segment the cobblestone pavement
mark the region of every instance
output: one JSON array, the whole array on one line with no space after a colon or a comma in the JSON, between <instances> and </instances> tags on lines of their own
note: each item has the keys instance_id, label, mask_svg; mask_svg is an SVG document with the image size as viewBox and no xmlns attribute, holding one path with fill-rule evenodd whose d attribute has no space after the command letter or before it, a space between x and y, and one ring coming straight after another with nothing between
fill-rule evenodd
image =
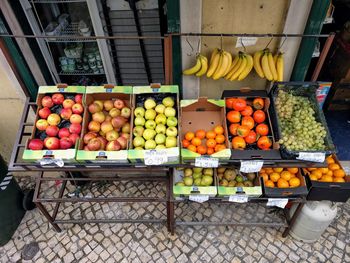
<instances>
[{"instance_id":1,"label":"cobblestone pavement","mask_svg":"<svg viewBox=\"0 0 350 263\"><path fill-rule=\"evenodd\" d=\"M37 209L27 212L20 225L13 237L6 245L0 248L0 262L34 262L38 263L47 262L103 262L107 263L116 262L247 262L350 262L350 202L339 205L338 216L318 241L310 244L300 242L290 237L281 238L282 229L265 228L255 227L251 228L243 227L199 227L177 226L175 235L171 236L164 225L158 224L149 225L139 224L108 224L64 225L64 230L60 233L56 233ZM182 203L177 205L176 214L179 218L186 220L207 220L218 221L231 219L240 221L256 219L260 215L269 221L273 215L266 213L264 206L251 204L249 206L212 204ZM90 205L86 203L81 206L77 204L67 204L61 208L58 217L63 218L70 216L77 218L83 215L89 218L95 217L100 218L105 216L110 218L165 217L165 206L161 204L114 204ZM118 185L107 185L96 187L97 191L105 195L119 195L133 194L160 195L163 186L152 183L144 185L133 183L127 183ZM33 241L38 242L40 250L32 260L27 261L21 259L21 253L25 245ZM55 185L48 185L48 190L43 194L50 196L57 190Z\"/></svg>"}]
</instances>

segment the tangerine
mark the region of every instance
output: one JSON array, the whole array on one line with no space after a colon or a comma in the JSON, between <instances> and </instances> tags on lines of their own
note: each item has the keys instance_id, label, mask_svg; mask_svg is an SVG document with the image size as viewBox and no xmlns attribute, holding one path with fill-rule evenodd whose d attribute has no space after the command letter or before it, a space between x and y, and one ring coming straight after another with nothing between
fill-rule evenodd
<instances>
[{"instance_id":1,"label":"tangerine","mask_svg":"<svg viewBox=\"0 0 350 263\"><path fill-rule=\"evenodd\" d=\"M208 139L206 142L207 147L210 148L215 148L216 144L216 141L213 139Z\"/></svg>"},{"instance_id":2,"label":"tangerine","mask_svg":"<svg viewBox=\"0 0 350 263\"><path fill-rule=\"evenodd\" d=\"M265 173L265 168L261 168L260 172L258 173Z\"/></svg>"},{"instance_id":3,"label":"tangerine","mask_svg":"<svg viewBox=\"0 0 350 263\"><path fill-rule=\"evenodd\" d=\"M186 148L190 145L190 141L189 141L185 139L183 139L182 142L183 147Z\"/></svg>"},{"instance_id":4,"label":"tangerine","mask_svg":"<svg viewBox=\"0 0 350 263\"><path fill-rule=\"evenodd\" d=\"M272 168L266 168L265 171L268 175L273 173L274 172Z\"/></svg>"},{"instance_id":5,"label":"tangerine","mask_svg":"<svg viewBox=\"0 0 350 263\"><path fill-rule=\"evenodd\" d=\"M192 145L197 146L201 145L202 142L200 138L196 137L194 137L191 141Z\"/></svg>"},{"instance_id":6,"label":"tangerine","mask_svg":"<svg viewBox=\"0 0 350 263\"><path fill-rule=\"evenodd\" d=\"M260 175L263 179L264 182L268 181L269 179L268 175L265 173L261 173Z\"/></svg>"},{"instance_id":7,"label":"tangerine","mask_svg":"<svg viewBox=\"0 0 350 263\"><path fill-rule=\"evenodd\" d=\"M189 145L187 149L193 152L197 152L197 147L191 144L192 145Z\"/></svg>"},{"instance_id":8,"label":"tangerine","mask_svg":"<svg viewBox=\"0 0 350 263\"><path fill-rule=\"evenodd\" d=\"M206 134L206 138L209 139L215 139L216 135L217 134L213 131L208 131Z\"/></svg>"},{"instance_id":9,"label":"tangerine","mask_svg":"<svg viewBox=\"0 0 350 263\"><path fill-rule=\"evenodd\" d=\"M290 173L294 174L298 173L299 169L297 168L287 168L287 169Z\"/></svg>"},{"instance_id":10,"label":"tangerine","mask_svg":"<svg viewBox=\"0 0 350 263\"><path fill-rule=\"evenodd\" d=\"M275 186L273 181L269 180L268 179L265 183L265 186L270 188L274 188Z\"/></svg>"},{"instance_id":11,"label":"tangerine","mask_svg":"<svg viewBox=\"0 0 350 263\"><path fill-rule=\"evenodd\" d=\"M319 180L322 176L322 172L321 171L317 169L317 170L312 171L311 174L311 175L315 175Z\"/></svg>"},{"instance_id":12,"label":"tangerine","mask_svg":"<svg viewBox=\"0 0 350 263\"><path fill-rule=\"evenodd\" d=\"M311 174L309 177L310 177L310 180L315 181L319 180L318 179L316 176Z\"/></svg>"},{"instance_id":13,"label":"tangerine","mask_svg":"<svg viewBox=\"0 0 350 263\"><path fill-rule=\"evenodd\" d=\"M320 181L325 182L333 182L333 177L332 176L324 175L320 178Z\"/></svg>"},{"instance_id":14,"label":"tangerine","mask_svg":"<svg viewBox=\"0 0 350 263\"><path fill-rule=\"evenodd\" d=\"M333 176L333 171L329 170L326 175L331 176Z\"/></svg>"},{"instance_id":15,"label":"tangerine","mask_svg":"<svg viewBox=\"0 0 350 263\"><path fill-rule=\"evenodd\" d=\"M329 169L327 168L319 168L322 173L323 174L327 174Z\"/></svg>"},{"instance_id":16,"label":"tangerine","mask_svg":"<svg viewBox=\"0 0 350 263\"><path fill-rule=\"evenodd\" d=\"M290 179L289 183L290 187L299 187L301 183L300 179L298 177L294 177Z\"/></svg>"},{"instance_id":17,"label":"tangerine","mask_svg":"<svg viewBox=\"0 0 350 263\"><path fill-rule=\"evenodd\" d=\"M334 179L333 177L333 182L341 183L346 181L345 180L345 179L340 177L335 177Z\"/></svg>"},{"instance_id":18,"label":"tangerine","mask_svg":"<svg viewBox=\"0 0 350 263\"><path fill-rule=\"evenodd\" d=\"M206 133L203 129L199 129L201 130L197 130L195 133L195 136L201 139L204 139L206 134Z\"/></svg>"},{"instance_id":19,"label":"tangerine","mask_svg":"<svg viewBox=\"0 0 350 263\"><path fill-rule=\"evenodd\" d=\"M287 188L289 187L289 183L287 182L288 181L282 178L280 178L279 180L278 178L277 184L278 188Z\"/></svg>"},{"instance_id":20,"label":"tangerine","mask_svg":"<svg viewBox=\"0 0 350 263\"><path fill-rule=\"evenodd\" d=\"M225 136L221 134L220 134L215 137L215 141L219 144L221 144L225 142Z\"/></svg>"},{"instance_id":21,"label":"tangerine","mask_svg":"<svg viewBox=\"0 0 350 263\"><path fill-rule=\"evenodd\" d=\"M218 125L214 128L214 132L219 135L220 135L224 134L224 130L223 126L219 125Z\"/></svg>"},{"instance_id":22,"label":"tangerine","mask_svg":"<svg viewBox=\"0 0 350 263\"><path fill-rule=\"evenodd\" d=\"M275 182L279 181L277 180L280 179L280 174L275 172L272 173L268 176L270 176L270 180L274 182Z\"/></svg>"},{"instance_id":23,"label":"tangerine","mask_svg":"<svg viewBox=\"0 0 350 263\"><path fill-rule=\"evenodd\" d=\"M206 154L207 152L207 147L205 146L199 145L197 148L197 153L201 154L202 155Z\"/></svg>"},{"instance_id":24,"label":"tangerine","mask_svg":"<svg viewBox=\"0 0 350 263\"><path fill-rule=\"evenodd\" d=\"M207 154L210 155L214 153L215 152L213 148L207 148Z\"/></svg>"},{"instance_id":25,"label":"tangerine","mask_svg":"<svg viewBox=\"0 0 350 263\"><path fill-rule=\"evenodd\" d=\"M196 135L192 132L187 132L185 135L185 139L189 141L191 141L195 136Z\"/></svg>"},{"instance_id":26,"label":"tangerine","mask_svg":"<svg viewBox=\"0 0 350 263\"><path fill-rule=\"evenodd\" d=\"M328 168L333 171L336 170L340 169L340 166L338 164L334 163L331 164L330 165L329 163Z\"/></svg>"},{"instance_id":27,"label":"tangerine","mask_svg":"<svg viewBox=\"0 0 350 263\"><path fill-rule=\"evenodd\" d=\"M223 144L217 144L215 147L215 152L219 152L219 151L227 149L225 148L227 147ZM211 149L213 148L208 148Z\"/></svg>"},{"instance_id":28,"label":"tangerine","mask_svg":"<svg viewBox=\"0 0 350 263\"><path fill-rule=\"evenodd\" d=\"M287 181L288 181L292 178L292 174L288 171L283 171L281 174L281 178Z\"/></svg>"},{"instance_id":29,"label":"tangerine","mask_svg":"<svg viewBox=\"0 0 350 263\"><path fill-rule=\"evenodd\" d=\"M343 169L338 169L333 171L333 176L335 177L339 177L337 178L341 177L339 178L345 177L345 173Z\"/></svg>"},{"instance_id":30,"label":"tangerine","mask_svg":"<svg viewBox=\"0 0 350 263\"><path fill-rule=\"evenodd\" d=\"M331 157L333 156L330 156L326 158L327 164L331 164L335 163L335 160Z\"/></svg>"},{"instance_id":31,"label":"tangerine","mask_svg":"<svg viewBox=\"0 0 350 263\"><path fill-rule=\"evenodd\" d=\"M281 173L283 170L283 168L273 168L273 171L279 173Z\"/></svg>"}]
</instances>

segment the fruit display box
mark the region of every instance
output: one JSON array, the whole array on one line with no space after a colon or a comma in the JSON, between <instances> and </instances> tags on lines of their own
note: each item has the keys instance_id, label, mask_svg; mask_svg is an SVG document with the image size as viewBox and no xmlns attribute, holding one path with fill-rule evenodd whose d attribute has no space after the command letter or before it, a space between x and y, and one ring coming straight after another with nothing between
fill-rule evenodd
<instances>
[{"instance_id":1,"label":"fruit display box","mask_svg":"<svg viewBox=\"0 0 350 263\"><path fill-rule=\"evenodd\" d=\"M308 189L306 185L305 179L301 172L301 169L299 169L297 174L296 172L296 177L299 178L300 182L300 186L298 187L281 188L273 187L268 187L266 186L264 181L262 179L263 185L262 183L264 196L274 198L292 197L303 196L307 196L308 192Z\"/></svg>"},{"instance_id":2,"label":"fruit display box","mask_svg":"<svg viewBox=\"0 0 350 263\"><path fill-rule=\"evenodd\" d=\"M221 163L223 163L229 159L231 154L229 147L224 111L224 100L215 100L204 98L200 98L196 100L181 100L180 114L181 118L180 122L181 128L181 139L184 140L187 133L194 133L199 130L202 130L207 132L214 130L215 127L219 126L223 127L224 132L223 135L225 136L223 145L225 145L225 149L220 150L211 154L206 154L205 156L213 157L218 158ZM182 143L181 150L181 154L182 162L190 163L195 161L195 158L200 157L202 154L190 150L185 148Z\"/></svg>"},{"instance_id":3,"label":"fruit display box","mask_svg":"<svg viewBox=\"0 0 350 263\"><path fill-rule=\"evenodd\" d=\"M232 139L236 136L231 133L231 129L229 120L226 120L227 124L231 154L230 159L235 160L253 160L251 159L269 160L282 159L279 150L279 145L275 138L274 132L272 124L269 110L270 106L270 100L266 91L258 90L252 90L249 88L242 88L239 90L227 90L223 91L222 96L225 100L225 116L233 109L229 109L226 104L228 99L233 98L238 98L246 100L246 105L252 107L254 112L257 111L254 107L253 103L254 99L262 98L264 104L262 110L265 114L265 120L258 124L254 121L254 127L251 129L257 134L256 142L250 143L246 143L244 149L233 149L233 144ZM258 147L258 139L264 136L258 136L257 129L257 125L265 125L268 129L267 137L271 143L270 149L263 150ZM239 124L242 122L241 120Z\"/></svg>"},{"instance_id":4,"label":"fruit display box","mask_svg":"<svg viewBox=\"0 0 350 263\"><path fill-rule=\"evenodd\" d=\"M275 83L271 89L270 96L272 100L272 104L270 108L275 136L277 141L281 141L283 139L289 143L295 142L300 143L295 136L297 130L293 130L292 136L295 138L282 138L282 123L278 113L277 99L281 91L291 95L295 98L300 97L307 98L310 104L313 114L308 113L307 118L302 119L309 120L308 125L310 125L310 116L314 116L315 121L321 125L316 129L323 129L323 131L319 130L316 134L316 136L325 131L325 135L322 140L325 148L324 150L293 150L286 148L285 143L281 143L280 148L281 155L283 159L295 159L299 156L300 152L315 153L323 153L327 156L335 153L336 150L331 138L324 115L317 102L316 91L318 87L318 83L296 82L284 82L282 83ZM310 130L306 128L307 136L313 136L306 142L314 142L315 138L315 134L310 135ZM296 116L294 108L291 117ZM283 104L287 104L289 102L284 100ZM305 120L300 124L305 126ZM307 137L302 133L302 139ZM295 129L295 124L293 121L293 129ZM288 107L284 112L289 109L292 107ZM284 118L285 121L288 118Z\"/></svg>"},{"instance_id":5,"label":"fruit display box","mask_svg":"<svg viewBox=\"0 0 350 263\"><path fill-rule=\"evenodd\" d=\"M122 128L117 129L113 122L119 118L130 119L129 130L126 134L129 138L129 134L132 128L132 117L126 118L122 117L124 107L125 108L129 109L128 115L132 116L132 86L121 86L105 85L103 86L94 86L86 87L86 91L84 103L85 109L84 119L81 138L80 137L76 158L78 162L91 163L116 162L121 163L128 163L127 154L130 138L123 139ZM101 102L104 104L101 111L93 113L95 109L93 107L95 101ZM107 133L103 132L103 125L108 122L106 119L108 115L110 118L110 125L104 125L108 128L114 128L111 132ZM105 141L99 144L101 145L93 145L92 139L98 139ZM121 99L120 107L116 108L115 106ZM96 127L96 130L92 131L94 124L95 124L101 128ZM89 140L88 133L93 134ZM121 143L125 143L125 147L121 147ZM112 146L115 141L117 141L116 145ZM123 142L119 142L122 138ZM110 134L114 132L116 134Z\"/></svg>"},{"instance_id":6,"label":"fruit display box","mask_svg":"<svg viewBox=\"0 0 350 263\"><path fill-rule=\"evenodd\" d=\"M346 175L344 178L345 182L338 183L336 182L327 182L315 181L311 180L309 176L303 170L303 174L305 175L307 185L309 189L309 193L306 199L312 201L317 201L328 200L334 202L346 202L350 197L350 175ZM344 170L336 156L337 155L332 155L333 159L334 159L336 164L337 164Z\"/></svg>"},{"instance_id":7,"label":"fruit display box","mask_svg":"<svg viewBox=\"0 0 350 263\"><path fill-rule=\"evenodd\" d=\"M162 164L177 164L180 162L179 137L180 132L179 125L179 90L178 86L172 85L151 84L150 86L137 86L133 87L133 94L132 103L134 107L133 122L133 127L129 147L128 158L131 163L136 163L145 164L145 151L152 150L166 156L166 160L162 160Z\"/></svg>"},{"instance_id":8,"label":"fruit display box","mask_svg":"<svg viewBox=\"0 0 350 263\"><path fill-rule=\"evenodd\" d=\"M173 174L173 183L174 181L173 190L173 194L176 199L181 199L188 196L193 195L207 195L210 197L215 197L217 194L217 183L216 172L214 168L213 171L213 185L209 186L198 186L194 185L190 186L181 185L177 185L178 183L183 181L185 170L186 169L173 169L174 173ZM196 169L206 169L204 168L193 168Z\"/></svg>"},{"instance_id":9,"label":"fruit display box","mask_svg":"<svg viewBox=\"0 0 350 263\"><path fill-rule=\"evenodd\" d=\"M73 138L69 129L71 125L69 117L72 116L72 111L65 110L70 114L64 119L61 117L66 113L61 112L67 108L71 108L74 104L76 96L79 97L79 102L80 106L84 96L85 90L85 86L68 86L65 84L59 84L56 86L40 86L38 90L38 95L36 101L38 107L37 110L34 125L30 139L26 142L26 146L22 157L24 161L31 162L39 162L43 159L61 159L66 163L76 163L75 159L79 135L80 131L74 132L76 138ZM61 143L57 136L62 139L64 136L60 136L61 131L63 135L63 129L66 134L65 137L72 137L71 143L64 149L60 148ZM47 137L53 138L51 145L49 142L43 143L41 147L35 146L30 148L30 144L34 139L38 139L44 142ZM44 120L41 126L45 125L49 127L51 136L48 136L47 131L44 127L40 130L37 128L39 120ZM55 120L51 119L57 123L57 125L49 125L47 119L51 114L55 114ZM77 124L77 129L81 129L81 125ZM62 105L67 101L68 106ZM73 116L79 117L81 113ZM45 146L50 144L49 148ZM82 105L81 108L83 110Z\"/></svg>"}]
</instances>

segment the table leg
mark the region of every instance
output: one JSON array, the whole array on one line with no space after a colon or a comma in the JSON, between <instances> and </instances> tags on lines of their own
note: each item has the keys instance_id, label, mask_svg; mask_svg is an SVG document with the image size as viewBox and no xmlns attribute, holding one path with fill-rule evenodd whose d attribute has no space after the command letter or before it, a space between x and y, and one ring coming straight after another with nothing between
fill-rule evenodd
<instances>
[{"instance_id":1,"label":"table leg","mask_svg":"<svg viewBox=\"0 0 350 263\"><path fill-rule=\"evenodd\" d=\"M57 232L61 232L62 231L60 227L55 223L54 222L53 218L50 215L46 209L42 204L43 203L37 202L35 202L35 203L38 208L47 219Z\"/></svg>"},{"instance_id":2,"label":"table leg","mask_svg":"<svg viewBox=\"0 0 350 263\"><path fill-rule=\"evenodd\" d=\"M284 231L282 235L282 237L286 237L289 233L300 213L305 203L306 202L300 202L297 207L288 225Z\"/></svg>"}]
</instances>

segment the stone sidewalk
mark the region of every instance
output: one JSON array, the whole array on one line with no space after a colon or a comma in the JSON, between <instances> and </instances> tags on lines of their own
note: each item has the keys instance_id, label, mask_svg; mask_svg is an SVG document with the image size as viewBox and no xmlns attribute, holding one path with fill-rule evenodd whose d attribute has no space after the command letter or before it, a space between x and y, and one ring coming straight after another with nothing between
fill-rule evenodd
<instances>
[{"instance_id":1,"label":"stone sidewalk","mask_svg":"<svg viewBox=\"0 0 350 263\"><path fill-rule=\"evenodd\" d=\"M13 237L4 247L0 247L0 262L34 262L38 263L47 262L102 262L106 263L119 262L256 262L350 262L350 203L340 204L337 218L318 241L310 244L300 242L290 237L281 238L282 229L252 227L199 227L177 226L175 235L171 236L164 225L158 224L151 225L137 224L111 224L61 225L65 229L60 233L56 233L37 209L27 212L20 225ZM230 220L241 221L259 219L264 219L267 223L271 220L280 220L279 214L267 213L264 206L255 204L245 206L234 204L227 205L213 204L182 203L177 206L176 213L177 217L186 220L208 220L215 221ZM137 218L165 217L165 206L161 204L133 204L129 203L119 204L105 203L101 205L95 204L91 206L87 203L83 205L73 204L67 204L61 208L58 217L63 218L84 216L88 218L100 218L107 217L122 218L126 217ZM95 190L100 194L109 195L134 194L161 195L163 186L152 183L144 185L136 183L124 183L126 184L96 186ZM21 255L25 245L36 241L40 249L32 260L23 260ZM50 185L44 195L52 195L57 186Z\"/></svg>"}]
</instances>

